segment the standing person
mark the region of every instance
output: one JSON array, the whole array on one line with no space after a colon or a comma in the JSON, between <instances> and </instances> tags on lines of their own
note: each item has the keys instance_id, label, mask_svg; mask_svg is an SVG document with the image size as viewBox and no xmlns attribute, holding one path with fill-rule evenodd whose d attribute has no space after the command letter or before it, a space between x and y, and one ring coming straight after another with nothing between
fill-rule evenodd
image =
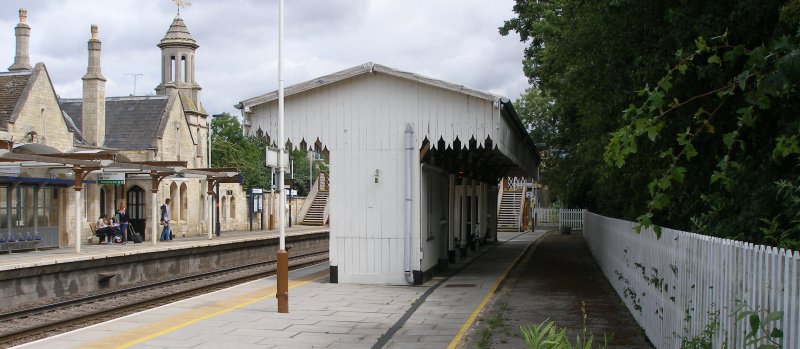
<instances>
[{"instance_id":1,"label":"standing person","mask_svg":"<svg viewBox=\"0 0 800 349\"><path fill-rule=\"evenodd\" d=\"M171 239L170 221L169 206L171 200L168 197L165 202L161 207L161 215L160 222L163 227L160 239L162 241L170 241Z\"/></svg>"},{"instance_id":2,"label":"standing person","mask_svg":"<svg viewBox=\"0 0 800 349\"><path fill-rule=\"evenodd\" d=\"M126 210L126 205L124 202L120 204L120 207L116 214L116 218L120 225L119 229L122 241L122 243L126 243L127 239L127 230L130 220Z\"/></svg>"}]
</instances>

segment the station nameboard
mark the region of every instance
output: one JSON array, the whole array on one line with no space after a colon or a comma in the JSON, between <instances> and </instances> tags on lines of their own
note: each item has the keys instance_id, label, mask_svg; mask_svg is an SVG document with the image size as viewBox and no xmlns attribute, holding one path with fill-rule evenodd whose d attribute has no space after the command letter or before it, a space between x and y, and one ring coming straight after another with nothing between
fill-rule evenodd
<instances>
[{"instance_id":1,"label":"station nameboard","mask_svg":"<svg viewBox=\"0 0 800 349\"><path fill-rule=\"evenodd\" d=\"M125 181L125 173L99 173L97 180L97 184L124 185Z\"/></svg>"}]
</instances>

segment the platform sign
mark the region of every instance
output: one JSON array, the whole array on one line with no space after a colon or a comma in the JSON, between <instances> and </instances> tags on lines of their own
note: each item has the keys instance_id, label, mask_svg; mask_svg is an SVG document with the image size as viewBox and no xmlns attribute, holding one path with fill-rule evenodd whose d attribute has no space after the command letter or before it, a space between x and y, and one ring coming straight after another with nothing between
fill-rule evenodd
<instances>
[{"instance_id":1,"label":"platform sign","mask_svg":"<svg viewBox=\"0 0 800 349\"><path fill-rule=\"evenodd\" d=\"M252 199L251 208L253 213L261 213L263 210L263 189L255 188L253 188L251 192L251 201Z\"/></svg>"},{"instance_id":2,"label":"platform sign","mask_svg":"<svg viewBox=\"0 0 800 349\"><path fill-rule=\"evenodd\" d=\"M97 184L123 185L124 185L125 181L125 173L99 173L97 180Z\"/></svg>"},{"instance_id":3,"label":"platform sign","mask_svg":"<svg viewBox=\"0 0 800 349\"><path fill-rule=\"evenodd\" d=\"M278 162L279 154L279 149L277 148L268 147L266 150L266 166L269 167L278 168L279 160ZM289 164L288 160L290 155L285 151L283 158L283 167L288 170ZM287 172L289 171L284 170Z\"/></svg>"}]
</instances>

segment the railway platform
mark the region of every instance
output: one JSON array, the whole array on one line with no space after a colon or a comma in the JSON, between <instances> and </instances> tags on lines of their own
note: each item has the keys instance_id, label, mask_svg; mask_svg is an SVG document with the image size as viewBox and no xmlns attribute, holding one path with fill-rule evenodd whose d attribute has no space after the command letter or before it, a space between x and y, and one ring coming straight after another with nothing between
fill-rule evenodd
<instances>
[{"instance_id":1,"label":"railway platform","mask_svg":"<svg viewBox=\"0 0 800 349\"><path fill-rule=\"evenodd\" d=\"M124 244L82 244L81 253L76 253L74 247L68 247L27 251L7 252L0 254L0 271L29 268L33 267L84 261L89 261L104 258L192 248L220 245L233 243L276 238L280 234L277 230L236 231L222 232L220 236L213 236L212 240L204 236L177 238L171 241L165 242L160 241L155 245L149 240L136 244L130 241ZM313 233L328 232L328 227L306 226L297 225L286 229L287 236L293 236Z\"/></svg>"},{"instance_id":2,"label":"railway platform","mask_svg":"<svg viewBox=\"0 0 800 349\"><path fill-rule=\"evenodd\" d=\"M199 275L254 265L275 260L278 243L278 231L245 231L239 232L226 232L210 240L206 237L183 238L155 244L151 242L119 244L95 244L86 246L77 254L73 248L47 249L36 251L18 252L0 255L0 288L4 297L0 297L0 308L10 313L98 294L106 294L146 285L170 281L178 278ZM300 227L287 229L287 246L295 247L291 250L294 260L307 260L311 257L327 259L328 243L328 229L323 227Z\"/></svg>"},{"instance_id":3,"label":"railway platform","mask_svg":"<svg viewBox=\"0 0 800 349\"><path fill-rule=\"evenodd\" d=\"M275 277L265 278L22 345L17 348L386 348L473 348L480 347L517 348L524 347L518 328L520 324L537 323L548 317L567 329L571 335L585 327L601 342L604 334L611 334L609 348L652 348L611 287L598 270L580 234L564 235L537 230L524 233L499 233L500 244L490 246L451 266L448 273L435 277L421 286L406 286L331 284L328 280L328 264L322 263L290 272L289 313L277 313ZM486 329L493 335L484 340ZM491 325L499 317L501 326Z\"/></svg>"},{"instance_id":4,"label":"railway platform","mask_svg":"<svg viewBox=\"0 0 800 349\"><path fill-rule=\"evenodd\" d=\"M216 292L178 302L24 345L18 348L238 348L442 348L458 344L513 266L546 232L538 231L525 233L500 233L501 242L452 265L449 274L435 277L421 286L406 286L332 284L328 282L328 264L321 264L290 272L290 312L285 314L277 313L274 277L265 278Z\"/></svg>"}]
</instances>

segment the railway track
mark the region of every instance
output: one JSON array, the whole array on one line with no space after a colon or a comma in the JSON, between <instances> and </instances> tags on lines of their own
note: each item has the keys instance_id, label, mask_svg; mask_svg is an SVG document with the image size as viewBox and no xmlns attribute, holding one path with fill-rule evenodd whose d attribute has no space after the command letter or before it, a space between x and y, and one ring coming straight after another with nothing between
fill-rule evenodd
<instances>
[{"instance_id":1,"label":"railway track","mask_svg":"<svg viewBox=\"0 0 800 349\"><path fill-rule=\"evenodd\" d=\"M234 268L181 277L170 280L101 293L96 293L77 298L55 303L36 306L26 309L8 312L0 312L0 348L6 348L67 332L180 300L189 298L275 274L275 261L265 262L241 266ZM290 270L328 261L328 252L321 252L290 257Z\"/></svg>"}]
</instances>

